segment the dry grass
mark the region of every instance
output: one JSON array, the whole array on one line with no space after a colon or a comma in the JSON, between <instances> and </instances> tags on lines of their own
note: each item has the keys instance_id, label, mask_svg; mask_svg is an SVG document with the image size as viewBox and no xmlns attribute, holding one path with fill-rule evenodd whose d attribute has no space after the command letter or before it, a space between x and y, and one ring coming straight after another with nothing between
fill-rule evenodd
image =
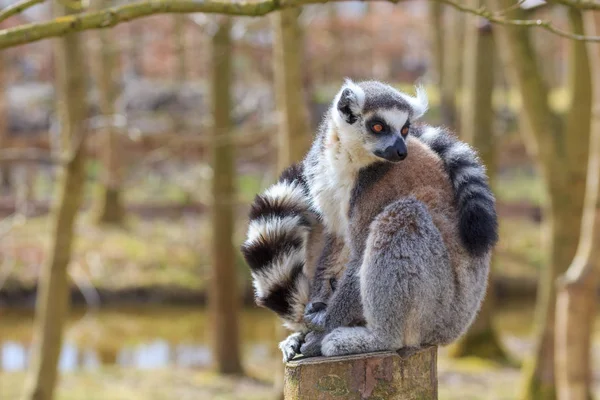
<instances>
[{"instance_id":1,"label":"dry grass","mask_svg":"<svg viewBox=\"0 0 600 400\"><path fill-rule=\"evenodd\" d=\"M150 371L116 368L106 368L92 374L87 372L67 374L62 376L55 396L55 400L170 400L174 399L183 400L267 400L273 397L271 385L249 378L230 378L220 377L210 372L185 369L167 369ZM22 390L25 377L25 373L12 373L8 374L0 374L0 400L13 400L18 398Z\"/></svg>"},{"instance_id":2,"label":"dry grass","mask_svg":"<svg viewBox=\"0 0 600 400\"><path fill-rule=\"evenodd\" d=\"M95 226L85 216L77 223L72 269L75 274L87 276L95 287L114 291L123 289L159 287L180 288L201 292L205 289L210 268L208 223L205 218L195 216L181 219L156 219L149 221L131 218L125 229ZM544 260L541 245L540 224L521 218L501 218L496 268L498 275L515 278L535 279ZM39 217L28 221L25 225L16 228L0 242L0 259L16 259L10 275L11 286L30 287L34 285L47 252L49 236L48 217ZM247 284L248 272L240 254L236 253L238 257L238 267ZM241 241L244 227L240 223L238 235Z\"/></svg>"},{"instance_id":3,"label":"dry grass","mask_svg":"<svg viewBox=\"0 0 600 400\"><path fill-rule=\"evenodd\" d=\"M204 240L206 224L200 219L175 221L159 220L147 221L130 219L125 229L95 226L85 218L81 218L77 225L71 270L77 274L83 273L97 287L116 290L131 287L143 287L156 285L203 289L208 262L208 243ZM14 228L0 243L0 253L5 260L9 261L14 258L15 263L9 278L23 286L30 286L35 283L47 253L49 238L49 217L39 217L28 221L25 225Z\"/></svg>"}]
</instances>

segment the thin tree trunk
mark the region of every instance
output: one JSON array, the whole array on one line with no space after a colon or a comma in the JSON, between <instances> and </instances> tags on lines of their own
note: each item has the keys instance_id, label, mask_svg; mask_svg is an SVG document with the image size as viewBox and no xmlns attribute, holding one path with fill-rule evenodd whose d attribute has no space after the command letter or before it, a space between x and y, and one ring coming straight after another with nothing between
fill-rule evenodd
<instances>
[{"instance_id":1,"label":"thin tree trunk","mask_svg":"<svg viewBox=\"0 0 600 400\"><path fill-rule=\"evenodd\" d=\"M465 49L463 63L464 72L463 83L463 98L461 106L461 137L477 149L487 169L492 186L495 180L497 155L496 150L496 136L493 130L493 114L492 96L494 85L494 67L496 63L492 26L489 22L469 15L466 19ZM477 318L466 334L452 347L451 356L460 357L474 356L493 359L500 361L507 361L507 356L493 326L493 316L495 300L495 294L492 285L488 285L487 294Z\"/></svg>"},{"instance_id":2,"label":"thin tree trunk","mask_svg":"<svg viewBox=\"0 0 600 400\"><path fill-rule=\"evenodd\" d=\"M433 40L432 41L432 55L437 76L437 85L440 89L440 105L441 121L443 124L454 123L455 112L454 93L448 93L448 89L444 78L448 78L445 69L447 52L445 51L444 20L444 5L440 2L432 0L429 4L429 16L432 27Z\"/></svg>"},{"instance_id":3,"label":"thin tree trunk","mask_svg":"<svg viewBox=\"0 0 600 400\"><path fill-rule=\"evenodd\" d=\"M125 76L133 78L137 78L143 75L144 71L143 64L142 51L144 44L144 39L143 30L140 25L141 21L134 21L127 24L128 28L128 42L126 59Z\"/></svg>"},{"instance_id":4,"label":"thin tree trunk","mask_svg":"<svg viewBox=\"0 0 600 400\"><path fill-rule=\"evenodd\" d=\"M26 217L31 216L34 212L34 187L36 171L37 166L29 163L20 166L17 170L17 181L15 193L15 209L18 214Z\"/></svg>"},{"instance_id":5,"label":"thin tree trunk","mask_svg":"<svg viewBox=\"0 0 600 400\"><path fill-rule=\"evenodd\" d=\"M460 86L461 76L462 52L461 52L464 33L464 14L453 9L446 8L444 14L447 18L447 23L443 43L444 49L441 55L442 76L440 80L441 87L440 100L440 109L442 124L458 131L458 114L456 102L457 93ZM441 23L444 24L443 18Z\"/></svg>"},{"instance_id":6,"label":"thin tree trunk","mask_svg":"<svg viewBox=\"0 0 600 400\"><path fill-rule=\"evenodd\" d=\"M220 374L242 374L240 358L239 333L239 303L233 239L234 227L235 182L234 146L231 141L222 139L231 133L231 115L232 47L230 33L232 23L230 17L219 17L217 30L212 39L212 101L214 122L213 129L212 158L213 177L212 182L213 201L212 218L212 239L213 273L210 295L210 305L214 328L213 335L213 351L216 368Z\"/></svg>"},{"instance_id":7,"label":"thin tree trunk","mask_svg":"<svg viewBox=\"0 0 600 400\"><path fill-rule=\"evenodd\" d=\"M556 397L555 363L554 354L555 345L556 285L556 278L567 269L576 253L580 236L587 172L589 149L591 110L591 75L585 42L572 41L569 70L571 97L576 105L570 109L559 136L555 138L549 137L545 139L559 143L558 154L548 155L543 160L549 172L547 180L550 191L551 228L550 235L551 256L549 268L544 273L539 290L540 295L536 310L540 332L540 341L534 357L525 369L526 384L523 397L527 399L552 399ZM573 32L582 33L583 29L580 12L571 8L569 14Z\"/></svg>"},{"instance_id":8,"label":"thin tree trunk","mask_svg":"<svg viewBox=\"0 0 600 400\"><path fill-rule=\"evenodd\" d=\"M304 157L310 144L309 127L303 84L303 48L302 31L298 20L301 10L296 8L273 13L274 34L274 61L275 89L278 107L277 111L279 119L278 170L281 171L292 163L299 161Z\"/></svg>"},{"instance_id":9,"label":"thin tree trunk","mask_svg":"<svg viewBox=\"0 0 600 400\"><path fill-rule=\"evenodd\" d=\"M441 88L444 76L443 72L444 68L444 22L443 3L436 1L429 2L429 16L432 27L432 32L433 36L432 41L432 50L438 86Z\"/></svg>"},{"instance_id":10,"label":"thin tree trunk","mask_svg":"<svg viewBox=\"0 0 600 400\"><path fill-rule=\"evenodd\" d=\"M562 400L587 400L592 398L591 340L596 308L596 293L600 269L600 206L599 198L600 178L600 77L596 73L592 78L594 113L592 117L589 160L585 206L579 245L575 258L564 276L559 279L556 310L556 378L558 398ZM591 71L600 71L600 50L597 45L588 45ZM587 14L585 34L597 35L598 30L592 14Z\"/></svg>"},{"instance_id":11,"label":"thin tree trunk","mask_svg":"<svg viewBox=\"0 0 600 400\"><path fill-rule=\"evenodd\" d=\"M174 44L175 52L174 56L175 66L174 70L175 80L180 83L185 82L187 75L186 39L185 32L185 24L188 17L184 14L177 14L173 16L174 38Z\"/></svg>"},{"instance_id":12,"label":"thin tree trunk","mask_svg":"<svg viewBox=\"0 0 600 400\"><path fill-rule=\"evenodd\" d=\"M12 167L11 169L10 165L7 164L5 165L0 166L0 191L6 192L10 192L12 190L13 186Z\"/></svg>"},{"instance_id":13,"label":"thin tree trunk","mask_svg":"<svg viewBox=\"0 0 600 400\"><path fill-rule=\"evenodd\" d=\"M52 217L53 221L51 246L48 258L42 268L36 305L36 316L32 362L27 381L24 398L32 400L51 400L57 378L57 366L62 346L62 333L69 306L69 286L67 276L67 269L70 259L75 219L81 204L85 177L85 155L82 142L85 135L84 123L87 113L83 47L79 35L75 32L55 41L57 94L58 98L57 106L61 120L62 149L71 158L62 171L57 182L57 194ZM58 3L53 3L58 15L67 14L68 10Z\"/></svg>"},{"instance_id":14,"label":"thin tree trunk","mask_svg":"<svg viewBox=\"0 0 600 400\"><path fill-rule=\"evenodd\" d=\"M8 96L5 78L6 58L4 51L0 55L0 148L5 147L9 132L8 131ZM11 168L9 164L0 165L0 191L5 193L12 190L12 179Z\"/></svg>"},{"instance_id":15,"label":"thin tree trunk","mask_svg":"<svg viewBox=\"0 0 600 400\"><path fill-rule=\"evenodd\" d=\"M274 13L272 19L274 34L274 58L275 90L279 120L277 170L280 172L293 163L301 161L307 151L310 144L309 128L303 86L303 69L302 71L304 49L302 40L303 34L298 18L302 9L293 8ZM280 366L276 372L274 389L277 396L283 399L284 366ZM276 325L277 335L282 339L286 336L286 332L277 318ZM328 11L335 11L330 7Z\"/></svg>"},{"instance_id":16,"label":"thin tree trunk","mask_svg":"<svg viewBox=\"0 0 600 400\"><path fill-rule=\"evenodd\" d=\"M174 79L177 91L178 91L180 95L186 83L187 73L187 68L185 34L185 24L187 16L183 14L178 14L173 16L172 20L174 25L173 27L174 53L173 62L174 60ZM185 123L186 114L184 110L173 114L173 131L177 134L184 134L186 126Z\"/></svg>"},{"instance_id":17,"label":"thin tree trunk","mask_svg":"<svg viewBox=\"0 0 600 400\"><path fill-rule=\"evenodd\" d=\"M506 62L514 82L522 94L522 105L527 126L525 130L528 147L536 156L549 193L550 203L545 211L549 218L546 241L549 257L548 264L540 278L536 308L536 343L533 357L526 362L524 368L524 384L521 399L552 399L556 398L554 369L555 281L557 274L564 272L573 259L578 244L583 206L589 147L589 124L591 108L590 73L586 47L583 42L571 41L570 89L572 93L571 98L576 100L577 107L571 107L566 119L562 120L550 107L548 99L549 90L540 73L539 62L535 57L528 30L521 27L498 26L498 38L507 58ZM581 13L571 10L569 14L573 32L581 32ZM497 8L506 8L515 4L510 0L496 0ZM514 10L506 15L511 18L526 18L522 10Z\"/></svg>"},{"instance_id":18,"label":"thin tree trunk","mask_svg":"<svg viewBox=\"0 0 600 400\"><path fill-rule=\"evenodd\" d=\"M117 94L116 75L117 73L113 35L112 30L100 30L95 33L96 44L95 65L94 71L95 81L99 95L99 102L100 114L107 119L107 127L99 133L102 138L100 147L102 150L101 155L103 168L99 186L98 203L96 214L96 222L103 224L110 224L121 225L125 217L125 212L122 200L121 160L123 155L120 151L122 147L118 133L114 128L112 122L115 111L115 105ZM101 8L104 0L94 0L94 8Z\"/></svg>"}]
</instances>

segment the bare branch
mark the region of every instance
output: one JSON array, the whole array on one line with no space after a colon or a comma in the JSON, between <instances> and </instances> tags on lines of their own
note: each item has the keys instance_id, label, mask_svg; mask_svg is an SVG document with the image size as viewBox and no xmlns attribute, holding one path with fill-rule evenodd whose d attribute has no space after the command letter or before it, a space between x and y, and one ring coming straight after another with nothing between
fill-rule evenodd
<instances>
[{"instance_id":1,"label":"bare branch","mask_svg":"<svg viewBox=\"0 0 600 400\"><path fill-rule=\"evenodd\" d=\"M223 0L143 0L132 3L91 12L87 12L59 17L49 21L27 24L8 29L0 30L0 49L11 47L48 38L60 36L74 32L112 27L121 23L156 14L175 13L190 13L223 14L235 16L263 16L274 11L289 8L312 4L319 4L350 1L349 0L244 0L231 2ZM493 13L484 7L474 8L463 5L457 0L430 0L438 1L465 12L483 17L494 23L526 27L537 27L569 39L584 41L600 42L600 36L584 36L561 30L546 20L514 20L503 17L501 13ZM555 0L556 2L581 9L594 10L600 9L600 4L598 0ZM45 0L25 0L0 12L6 18L22 10L24 5L30 6ZM403 0L362 0L366 2L389 2L395 4Z\"/></svg>"},{"instance_id":2,"label":"bare branch","mask_svg":"<svg viewBox=\"0 0 600 400\"><path fill-rule=\"evenodd\" d=\"M196 1L192 0L146 0L93 12L88 12L59 17L50 21L45 22L28 24L0 31L0 49L36 41L47 38L59 36L74 32L111 27L124 22L156 14L175 13L213 13L237 16L262 16L277 10L305 5L332 2L347 1L349 0L270 0L229 2L217 0ZM400 0L365 0L369 1L385 1L395 3Z\"/></svg>"},{"instance_id":3,"label":"bare branch","mask_svg":"<svg viewBox=\"0 0 600 400\"><path fill-rule=\"evenodd\" d=\"M562 30L554 26L551 21L546 20L508 19L502 16L498 13L492 12L485 7L473 8L465 6L454 0L435 0L451 6L461 11L480 16L489 20L489 21L497 24L515 26L536 28L540 28L565 38L581 41L596 42L600 42L600 36L591 36L581 35ZM573 1L577 2L577 0L560 0L563 1Z\"/></svg>"},{"instance_id":4,"label":"bare branch","mask_svg":"<svg viewBox=\"0 0 600 400\"><path fill-rule=\"evenodd\" d=\"M44 2L46 0L23 0L16 3L6 7L0 11L0 22L1 22L13 16L22 12L26 9L31 7L37 4Z\"/></svg>"}]
</instances>

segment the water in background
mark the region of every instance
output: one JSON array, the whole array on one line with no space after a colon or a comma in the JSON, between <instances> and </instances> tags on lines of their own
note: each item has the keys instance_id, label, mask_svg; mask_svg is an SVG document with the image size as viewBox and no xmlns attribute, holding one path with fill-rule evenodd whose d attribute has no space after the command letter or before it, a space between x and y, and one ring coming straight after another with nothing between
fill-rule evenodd
<instances>
[{"instance_id":1,"label":"water in background","mask_svg":"<svg viewBox=\"0 0 600 400\"><path fill-rule=\"evenodd\" d=\"M126 309L91 311L75 310L70 317L65 334L59 366L62 371L93 370L103 365L116 365L141 369L159 368L171 365L185 367L208 367L211 362L210 339L211 331L207 313L204 309L183 307L171 308L147 308ZM33 312L21 310L0 310L0 371L21 371L27 368L32 339ZM263 310L241 310L241 337L244 356L259 362L281 357L276 347L276 321L272 314Z\"/></svg>"},{"instance_id":2,"label":"water in background","mask_svg":"<svg viewBox=\"0 0 600 400\"><path fill-rule=\"evenodd\" d=\"M104 365L115 365L140 369L162 368L170 366L198 368L210 366L212 359L210 347L211 333L210 319L205 309L198 307L146 307L112 309L108 308L93 311L73 310L66 328L60 362L60 369L66 372L80 370L95 370ZM240 336L244 360L252 360L253 364L259 366L281 361L281 355L276 345L280 339L276 328L278 323L273 313L263 309L253 308L240 310L241 323ZM0 371L22 371L28 367L28 356L31 350L33 317L33 310L0 309ZM520 301L508 303L504 301L499 303L495 315L495 324L512 353L519 355L527 354L532 348L530 337L533 312L533 304ZM596 317L595 338L600 339L600 312ZM600 346L597 350L600 360Z\"/></svg>"}]
</instances>

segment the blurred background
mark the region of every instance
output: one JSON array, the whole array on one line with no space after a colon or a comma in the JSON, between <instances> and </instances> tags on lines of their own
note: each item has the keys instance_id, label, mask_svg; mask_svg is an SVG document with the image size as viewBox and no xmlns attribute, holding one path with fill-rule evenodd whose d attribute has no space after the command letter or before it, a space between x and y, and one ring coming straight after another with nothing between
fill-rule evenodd
<instances>
[{"instance_id":1,"label":"blurred background","mask_svg":"<svg viewBox=\"0 0 600 400\"><path fill-rule=\"evenodd\" d=\"M584 382L584 391L600 393L600 371L583 360L598 355L595 272L599 267L597 227L581 231L582 216L598 225L594 200L584 201L588 174L588 155L594 146L592 119L592 80L600 80L599 45L566 38L543 29L509 27L435 1L411 0L399 4L352 2L312 5L254 18L193 14L167 14L132 20L109 29L89 30L0 50L0 399L275 399L281 389L282 363L277 344L285 335L274 315L254 305L249 271L238 249L246 232L248 207L255 194L273 183L283 167L303 157L321 118L345 78L383 80L413 95L415 81L425 85L432 105L423 121L447 126L479 149L493 183L500 220L500 240L495 253L488 297L476 324L460 343L439 350L439 393L441 399L553 399L561 363L582 367L583 377L566 378ZM600 14L553 1L489 1L498 18L549 21L562 32L593 36L594 22L600 35ZM592 272L583 285L583 317L570 322L555 318L555 278L569 267L580 242L588 243L587 265ZM29 2L25 11L6 18L0 11L0 30L51 20L54 16L128 5L126 0L91 0L85 3L74 1ZM584 339L574 339L579 350L568 351L571 343L554 340L565 326L575 327ZM471 11L481 10L477 1L470 1ZM18 3L4 0L3 11Z\"/></svg>"}]
</instances>

